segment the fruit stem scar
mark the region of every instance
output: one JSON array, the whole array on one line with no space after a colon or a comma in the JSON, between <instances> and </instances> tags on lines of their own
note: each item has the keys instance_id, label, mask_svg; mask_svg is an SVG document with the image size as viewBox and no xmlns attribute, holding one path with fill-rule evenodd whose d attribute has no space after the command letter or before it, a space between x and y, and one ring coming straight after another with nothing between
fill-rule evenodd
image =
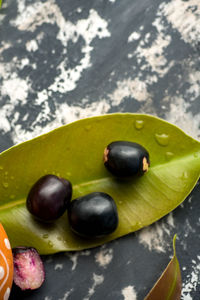
<instances>
[{"instance_id":1,"label":"fruit stem scar","mask_svg":"<svg viewBox=\"0 0 200 300\"><path fill-rule=\"evenodd\" d=\"M109 148L108 150L107 146L104 150L104 152L103 159L104 163L108 161Z\"/></svg>"},{"instance_id":2,"label":"fruit stem scar","mask_svg":"<svg viewBox=\"0 0 200 300\"><path fill-rule=\"evenodd\" d=\"M143 171L146 172L148 171L149 163L148 165L147 159L145 156L143 159Z\"/></svg>"}]
</instances>

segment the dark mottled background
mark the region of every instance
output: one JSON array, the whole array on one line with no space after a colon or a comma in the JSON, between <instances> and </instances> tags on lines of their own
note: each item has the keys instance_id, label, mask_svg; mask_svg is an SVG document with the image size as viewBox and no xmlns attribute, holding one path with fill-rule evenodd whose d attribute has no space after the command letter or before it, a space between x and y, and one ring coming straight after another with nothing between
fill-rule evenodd
<instances>
[{"instance_id":1,"label":"dark mottled background","mask_svg":"<svg viewBox=\"0 0 200 300\"><path fill-rule=\"evenodd\" d=\"M29 139L59 126L84 117L114 112L136 112L152 114L163 118L179 126L189 134L198 139L200 135L200 7L199 0L120 0L85 1L75 0L19 0L15 1L4 0L0 16L0 151L4 150L15 144ZM98 248L79 252L58 254L44 258L47 273L45 284L36 292L21 293L14 288L9 299L68 300L98 300L102 299L131 300L142 300L167 264L172 253L172 238L174 233L178 233L177 252L181 264L183 281L182 300L200 299L200 254L199 249L200 205L199 198L200 192L198 184L187 200L172 213L153 225L135 234L131 234Z\"/></svg>"}]
</instances>

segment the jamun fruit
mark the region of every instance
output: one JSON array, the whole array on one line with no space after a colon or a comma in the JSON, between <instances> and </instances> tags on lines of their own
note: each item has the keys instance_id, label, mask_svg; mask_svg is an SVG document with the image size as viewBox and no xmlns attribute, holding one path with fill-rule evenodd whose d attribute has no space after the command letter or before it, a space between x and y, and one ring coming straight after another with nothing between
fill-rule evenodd
<instances>
[{"instance_id":1,"label":"jamun fruit","mask_svg":"<svg viewBox=\"0 0 200 300\"><path fill-rule=\"evenodd\" d=\"M130 177L136 175L142 175L147 172L150 165L149 154L145 148L139 144L133 142L125 141L114 141L107 146L104 151L104 156L103 158L105 167L114 175L118 177Z\"/></svg>"},{"instance_id":2,"label":"jamun fruit","mask_svg":"<svg viewBox=\"0 0 200 300\"><path fill-rule=\"evenodd\" d=\"M23 290L33 290L39 288L42 284L44 280L45 276L45 273L43 263L36 249L35 248L27 247L16 247L18 248L13 248L14 272L14 280L15 284Z\"/></svg>"},{"instance_id":3,"label":"jamun fruit","mask_svg":"<svg viewBox=\"0 0 200 300\"><path fill-rule=\"evenodd\" d=\"M73 231L81 236L89 238L99 237L110 234L115 231L118 225L118 214L116 205L112 197L106 193L98 192L94 192L76 199L71 202L68 209L68 215L70 226Z\"/></svg>"},{"instance_id":4,"label":"jamun fruit","mask_svg":"<svg viewBox=\"0 0 200 300\"><path fill-rule=\"evenodd\" d=\"M65 211L71 199L72 193L72 186L70 182L64 178L60 178L54 175L45 175L38 180L32 187L28 195L26 203L28 209L31 214L41 221L45 221L47 222L52 221L60 217Z\"/></svg>"}]
</instances>

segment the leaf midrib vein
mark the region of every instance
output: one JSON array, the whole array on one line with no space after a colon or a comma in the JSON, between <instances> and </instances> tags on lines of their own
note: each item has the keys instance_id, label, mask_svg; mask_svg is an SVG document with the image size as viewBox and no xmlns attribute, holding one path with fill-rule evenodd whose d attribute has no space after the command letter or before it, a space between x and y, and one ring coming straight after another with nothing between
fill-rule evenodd
<instances>
[{"instance_id":1,"label":"leaf midrib vein","mask_svg":"<svg viewBox=\"0 0 200 300\"><path fill-rule=\"evenodd\" d=\"M107 177L96 179L81 183L74 185L73 190L80 189L78 188L82 187L93 184L101 182L106 181L112 178L110 175L109 177ZM16 206L19 206L25 203L25 199L21 199L19 200L14 201L1 205L0 208L0 212L7 209L12 208ZM156 165L153 167L151 167L151 169L152 171L158 168L160 168L166 164L173 164L174 162L175 161L171 161L171 162L159 164L160 165ZM175 162L177 162L177 160L180 160L184 158L185 157L192 156L191 152L190 154L181 157L176 160Z\"/></svg>"}]
</instances>

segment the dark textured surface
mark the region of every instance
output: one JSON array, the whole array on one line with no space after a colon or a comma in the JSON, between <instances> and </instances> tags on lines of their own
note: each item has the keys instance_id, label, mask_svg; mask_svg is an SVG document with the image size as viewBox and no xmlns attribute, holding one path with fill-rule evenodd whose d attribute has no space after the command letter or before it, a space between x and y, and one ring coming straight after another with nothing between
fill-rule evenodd
<instances>
[{"instance_id":1,"label":"dark textured surface","mask_svg":"<svg viewBox=\"0 0 200 300\"><path fill-rule=\"evenodd\" d=\"M200 135L200 60L199 56L200 44L200 5L198 0L138 0L88 1L21 0L15 1L5 0L0 14L0 152L17 143L26 140L64 124L80 118L113 112L137 112L154 114L177 125L197 139ZM178 234L177 245L177 253L181 264L183 283L182 300L200 299L200 276L199 233L200 221L199 216L200 206L199 199L200 191L198 185L186 201L172 213L153 225L135 234L131 234L98 248L81 252L57 254L44 258L46 273L46 282L38 291L21 293L14 286L10 299L61 300L98 300L102 299L131 300L142 300L167 264L172 254L172 240L174 232Z\"/></svg>"}]
</instances>

